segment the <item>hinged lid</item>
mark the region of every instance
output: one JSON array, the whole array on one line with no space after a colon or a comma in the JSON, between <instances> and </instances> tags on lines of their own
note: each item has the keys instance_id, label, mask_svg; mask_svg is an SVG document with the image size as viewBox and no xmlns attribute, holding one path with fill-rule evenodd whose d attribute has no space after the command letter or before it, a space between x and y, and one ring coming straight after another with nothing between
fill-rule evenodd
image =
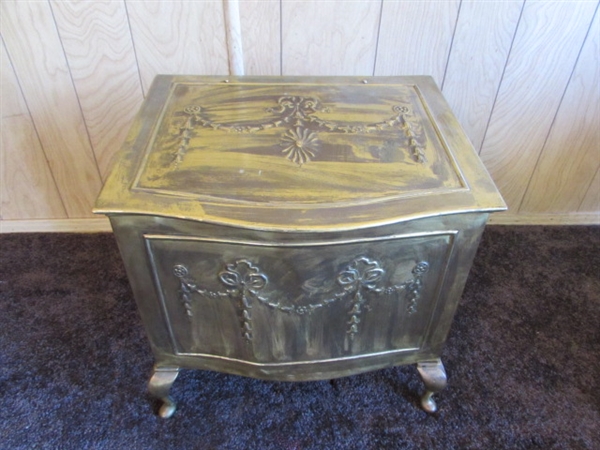
<instances>
[{"instance_id":1,"label":"hinged lid","mask_svg":"<svg viewBox=\"0 0 600 450\"><path fill-rule=\"evenodd\" d=\"M139 213L219 223L250 228L307 231L314 229L337 230L374 226L422 217L474 211L495 211L505 209L505 205L485 169L431 77L376 77L365 79L345 77L246 77L230 78L179 76L157 76L96 204L95 213Z\"/></svg>"}]
</instances>

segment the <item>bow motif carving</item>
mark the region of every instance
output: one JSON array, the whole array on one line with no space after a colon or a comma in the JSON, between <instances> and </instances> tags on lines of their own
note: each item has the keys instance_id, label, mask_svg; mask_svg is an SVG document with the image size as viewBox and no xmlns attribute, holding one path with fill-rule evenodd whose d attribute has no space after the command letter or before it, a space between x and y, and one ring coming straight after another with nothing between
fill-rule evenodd
<instances>
[{"instance_id":1,"label":"bow motif carving","mask_svg":"<svg viewBox=\"0 0 600 450\"><path fill-rule=\"evenodd\" d=\"M251 313L252 305L252 300L256 299L259 291L265 287L268 281L267 277L255 266L249 260L241 259L232 264L226 264L226 270L219 274L220 281L225 285L230 287L229 294L240 299L241 320L243 336L248 341L252 340L252 317Z\"/></svg>"},{"instance_id":2,"label":"bow motif carving","mask_svg":"<svg viewBox=\"0 0 600 450\"><path fill-rule=\"evenodd\" d=\"M377 286L385 272L380 266L379 262L365 257L361 257L356 259L342 272L338 275L337 282L347 291L352 294L352 308L348 313L350 318L347 324L349 325L347 333L352 341L358 332L358 327L361 320L360 317L363 312L363 307L367 307L365 304L367 300L363 291L380 293L383 290Z\"/></svg>"},{"instance_id":3,"label":"bow motif carving","mask_svg":"<svg viewBox=\"0 0 600 450\"><path fill-rule=\"evenodd\" d=\"M342 289L331 297L305 305L286 305L261 296L261 291L268 285L268 278L257 265L246 259L240 259L226 265L224 270L218 274L218 279L225 287L225 291L213 291L199 286L189 274L187 267L177 263L173 268L173 274L180 280L179 297L189 318L193 317L191 293L197 293L204 297L214 299L233 298L238 304L242 335L247 342L253 339L252 318L252 308L257 302L277 310L298 315L304 315L343 299L351 298L348 311L347 334L352 341L358 333L362 315L371 307L367 304L372 295L390 295L403 291L408 292L406 310L409 315L415 313L422 288L422 276L429 271L429 264L424 261L419 262L412 268L413 278L401 284L385 286L381 285L385 272L379 261L363 256L356 258L336 275L336 282Z\"/></svg>"}]
</instances>

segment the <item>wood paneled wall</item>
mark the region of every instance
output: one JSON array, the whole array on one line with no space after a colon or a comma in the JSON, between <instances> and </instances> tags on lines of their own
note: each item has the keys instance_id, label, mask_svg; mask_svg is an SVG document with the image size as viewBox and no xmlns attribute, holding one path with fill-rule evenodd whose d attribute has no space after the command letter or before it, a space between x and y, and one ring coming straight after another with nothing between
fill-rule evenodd
<instances>
[{"instance_id":1,"label":"wood paneled wall","mask_svg":"<svg viewBox=\"0 0 600 450\"><path fill-rule=\"evenodd\" d=\"M511 208L496 217L496 222L531 223L547 222L596 223L600 221L600 32L598 1L393 1L239 0L243 54L246 75L396 75L429 74L438 82ZM219 0L190 1L21 1L1 0L1 107L0 228L4 230L95 229L90 211L109 166L154 76L159 73L228 75L228 60L223 3Z\"/></svg>"}]
</instances>

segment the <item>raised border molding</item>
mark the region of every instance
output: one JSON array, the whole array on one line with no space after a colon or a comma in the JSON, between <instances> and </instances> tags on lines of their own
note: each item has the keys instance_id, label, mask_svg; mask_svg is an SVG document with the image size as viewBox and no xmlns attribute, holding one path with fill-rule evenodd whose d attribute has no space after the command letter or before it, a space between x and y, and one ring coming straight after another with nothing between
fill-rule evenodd
<instances>
[{"instance_id":1,"label":"raised border molding","mask_svg":"<svg viewBox=\"0 0 600 450\"><path fill-rule=\"evenodd\" d=\"M68 232L83 233L112 232L108 218L64 219L9 220L0 220L0 233ZM531 215L527 214L513 215L502 213L497 213L490 216L489 225L600 225L600 212L596 213L576 213L554 214L543 214Z\"/></svg>"}]
</instances>

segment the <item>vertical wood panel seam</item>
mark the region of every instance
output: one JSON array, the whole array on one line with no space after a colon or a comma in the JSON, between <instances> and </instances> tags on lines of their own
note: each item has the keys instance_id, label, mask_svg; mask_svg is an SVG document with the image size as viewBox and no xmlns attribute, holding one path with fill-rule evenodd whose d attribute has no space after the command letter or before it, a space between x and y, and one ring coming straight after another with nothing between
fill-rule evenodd
<instances>
[{"instance_id":1,"label":"vertical wood panel seam","mask_svg":"<svg viewBox=\"0 0 600 450\"><path fill-rule=\"evenodd\" d=\"M512 38L510 46L506 58L500 79L497 88L493 103L491 108L486 126L483 135L478 153L480 156L486 139L487 135L493 114L500 90L502 86L507 66L510 60L511 55L515 39L519 29L524 9L526 4L526 0L523 0L522 6Z\"/></svg>"},{"instance_id":2,"label":"vertical wood panel seam","mask_svg":"<svg viewBox=\"0 0 600 450\"><path fill-rule=\"evenodd\" d=\"M94 147L83 110L77 89L74 80L69 62L60 31L60 29L56 20L51 1L47 0L50 11L55 27L63 54L73 89L76 96L80 114L84 125L87 138L97 172L99 180L103 180L97 159Z\"/></svg>"},{"instance_id":3,"label":"vertical wood panel seam","mask_svg":"<svg viewBox=\"0 0 600 450\"><path fill-rule=\"evenodd\" d=\"M138 78L140 85L140 87L144 100L146 96L145 90L144 92L144 87L141 76L141 71L139 66L139 62L132 29L131 24L129 13L126 0L122 0L125 9L125 13L127 20L129 32L131 40L134 57L136 64Z\"/></svg>"},{"instance_id":4,"label":"vertical wood panel seam","mask_svg":"<svg viewBox=\"0 0 600 450\"><path fill-rule=\"evenodd\" d=\"M279 59L280 65L280 76L284 75L283 74L283 6L282 4L283 0L279 0L279 10L280 8L279 15L280 19L279 36L279 51L280 55Z\"/></svg>"},{"instance_id":5,"label":"vertical wood panel seam","mask_svg":"<svg viewBox=\"0 0 600 450\"><path fill-rule=\"evenodd\" d=\"M579 204L576 212L580 212L580 211L590 189L592 189L593 184L596 179L596 178L600 172L600 164L594 175L591 179L586 190L586 193L582 198ZM595 212L599 214L600 214L600 212Z\"/></svg>"},{"instance_id":6,"label":"vertical wood panel seam","mask_svg":"<svg viewBox=\"0 0 600 450\"><path fill-rule=\"evenodd\" d=\"M442 91L445 83L447 71L452 52L455 36L461 11L462 5L462 0L460 0L459 5L457 12L453 33L451 38L450 45L447 56L442 82L440 88Z\"/></svg>"},{"instance_id":7,"label":"vertical wood panel seam","mask_svg":"<svg viewBox=\"0 0 600 450\"><path fill-rule=\"evenodd\" d=\"M576 69L584 46L587 40L596 15L598 10L598 3L589 24L588 29L581 43L577 56L575 60L570 74L565 85L559 102L556 110L554 114L543 143L528 181L517 210L517 214L520 212L531 185L532 180L541 160L547 145L551 133L567 92Z\"/></svg>"},{"instance_id":8,"label":"vertical wood panel seam","mask_svg":"<svg viewBox=\"0 0 600 450\"><path fill-rule=\"evenodd\" d=\"M372 75L375 76L376 70L377 61L379 45L381 26L383 12L384 0L381 0L380 3L379 22L378 20L377 37L375 47L375 52L373 66L373 70Z\"/></svg>"},{"instance_id":9,"label":"vertical wood panel seam","mask_svg":"<svg viewBox=\"0 0 600 450\"><path fill-rule=\"evenodd\" d=\"M232 54L230 46L230 33L227 14L228 16L227 7L229 7L225 4L227 0L221 0L221 4L223 17L223 24L225 35L225 41L227 56L228 75L234 75L231 68Z\"/></svg>"},{"instance_id":10,"label":"vertical wood panel seam","mask_svg":"<svg viewBox=\"0 0 600 450\"><path fill-rule=\"evenodd\" d=\"M42 142L40 138L39 132L32 115L19 78L15 69L8 47L6 45L2 35L0 35L1 44L3 45L7 55L11 69L15 75L15 78L24 103L26 108L32 125L41 149L57 193L61 203L65 217L69 217L61 191L58 186L54 173L51 168L49 160Z\"/></svg>"}]
</instances>

